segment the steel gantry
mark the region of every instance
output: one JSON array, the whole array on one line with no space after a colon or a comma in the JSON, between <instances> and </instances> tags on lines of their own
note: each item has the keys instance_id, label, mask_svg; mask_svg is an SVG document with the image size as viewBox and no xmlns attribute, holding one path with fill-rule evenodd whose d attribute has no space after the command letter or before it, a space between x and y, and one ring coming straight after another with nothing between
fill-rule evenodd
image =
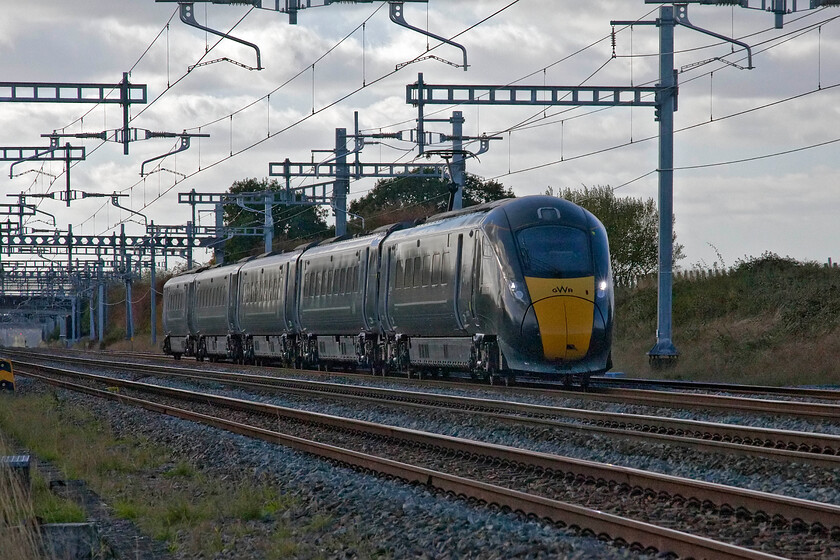
<instances>
[{"instance_id":1,"label":"steel gantry","mask_svg":"<svg viewBox=\"0 0 840 560\"><path fill-rule=\"evenodd\" d=\"M7 293L15 292L28 293L36 292L53 293L57 288L62 290L61 297L75 297L90 290L92 299L94 290L98 287L99 297L99 336L101 341L104 334L104 282L119 278L126 283L126 338L133 337L133 318L131 314L131 284L138 271L148 267L150 272L152 313L151 332L152 344L156 343L156 293L155 288L156 258L174 255L185 258L192 244L211 244L220 233L212 229L194 231L190 226L157 226L153 221L146 226L146 235L126 235L124 223L119 232L108 235L75 235L70 224L66 230L42 230L6 227L0 228L0 291ZM41 265L21 263L2 258L26 254L47 258L54 256L61 259Z\"/></svg>"},{"instance_id":2,"label":"steel gantry","mask_svg":"<svg viewBox=\"0 0 840 560\"><path fill-rule=\"evenodd\" d=\"M67 143L63 147L58 145L57 139L52 141L50 147L0 147L0 161L12 161L9 171L10 178L14 177L13 172L15 165L30 161L62 161L65 165L65 187L67 206L70 206L70 171L72 162L86 160L86 149L82 147L74 147Z\"/></svg>"},{"instance_id":3,"label":"steel gantry","mask_svg":"<svg viewBox=\"0 0 840 560\"><path fill-rule=\"evenodd\" d=\"M335 132L335 150L313 150L333 153L332 157L319 163L309 162L292 162L288 159L282 162L269 163L269 176L285 178L286 192L299 193L314 203L328 205L334 210L336 222L336 235L341 236L346 234L348 212L347 207L350 179L375 178L391 178L405 176L424 178L443 178L446 168L444 164L392 163L364 163L359 160L359 154L367 144L366 139L379 139L400 137L394 134L361 134L359 127L358 112L354 115L355 133L348 136L346 128L337 128ZM294 188L291 187L291 178L330 178L326 182ZM348 143L352 137L354 145L352 150L348 149ZM327 194L327 186L332 186L332 196ZM347 161L351 154L354 158L353 162ZM321 193L314 192L320 187Z\"/></svg>"},{"instance_id":4,"label":"steel gantry","mask_svg":"<svg viewBox=\"0 0 840 560\"><path fill-rule=\"evenodd\" d=\"M25 103L73 103L96 104L120 104L123 112L124 148L124 154L128 156L129 150L128 136L129 124L129 109L131 104L147 104L147 90L146 85L130 84L129 75L126 71L123 75L122 81L117 84L87 83L25 82L0 82L0 103L12 102Z\"/></svg>"}]
</instances>

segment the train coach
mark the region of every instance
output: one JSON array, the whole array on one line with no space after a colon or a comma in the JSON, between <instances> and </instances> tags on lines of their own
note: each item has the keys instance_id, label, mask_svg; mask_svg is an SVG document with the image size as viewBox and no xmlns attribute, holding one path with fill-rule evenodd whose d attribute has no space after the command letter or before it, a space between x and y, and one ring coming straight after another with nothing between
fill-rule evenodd
<instances>
[{"instance_id":1,"label":"train coach","mask_svg":"<svg viewBox=\"0 0 840 560\"><path fill-rule=\"evenodd\" d=\"M438 373L461 371L493 381L521 375L540 375L586 384L590 375L610 369L614 302L607 236L604 227L591 213L570 202L546 195L502 200L430 217L421 223L389 225L366 235L311 244L287 253L272 254L229 265L200 268L171 278L164 287L164 353L251 363L273 361L296 367L370 368L373 372Z\"/></svg>"}]
</instances>

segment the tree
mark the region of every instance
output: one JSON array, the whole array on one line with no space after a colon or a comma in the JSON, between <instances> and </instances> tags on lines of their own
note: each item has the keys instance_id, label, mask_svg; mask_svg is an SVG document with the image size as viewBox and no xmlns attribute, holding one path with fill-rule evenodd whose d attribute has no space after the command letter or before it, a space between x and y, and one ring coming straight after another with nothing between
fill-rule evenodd
<instances>
[{"instance_id":1,"label":"tree","mask_svg":"<svg viewBox=\"0 0 840 560\"><path fill-rule=\"evenodd\" d=\"M655 273L658 267L658 233L659 215L654 198L616 197L613 189L608 186L585 187L581 190L565 189L558 192L557 196L575 203L590 211L604 224L609 238L612 269L617 284L626 283L629 279L640 276ZM673 259L675 263L684 257L682 245L676 243L676 236L674 233ZM553 190L550 186L546 194L555 195Z\"/></svg>"},{"instance_id":2,"label":"tree","mask_svg":"<svg viewBox=\"0 0 840 560\"><path fill-rule=\"evenodd\" d=\"M334 228L327 226L325 219L326 211L319 207L308 205L279 205L273 207L272 213L274 221L274 237L273 250L287 250L303 243L308 239L329 237L334 235ZM224 223L229 226L238 227L264 226L264 204L248 206L256 211L250 211L235 204L226 204L224 208ZM225 243L224 251L226 263L246 257L264 252L264 239L260 237L235 236ZM232 194L251 192L277 191L282 188L276 180L249 178L234 182L228 192Z\"/></svg>"},{"instance_id":3,"label":"tree","mask_svg":"<svg viewBox=\"0 0 840 560\"><path fill-rule=\"evenodd\" d=\"M449 183L443 179L402 176L396 178L380 180L368 194L350 204L349 211L365 218L366 229L370 230L385 224L417 219L446 211L448 207L449 193ZM467 207L499 199L515 197L514 193L498 182L491 180L485 181L475 175L467 174L463 196L463 206Z\"/></svg>"}]
</instances>

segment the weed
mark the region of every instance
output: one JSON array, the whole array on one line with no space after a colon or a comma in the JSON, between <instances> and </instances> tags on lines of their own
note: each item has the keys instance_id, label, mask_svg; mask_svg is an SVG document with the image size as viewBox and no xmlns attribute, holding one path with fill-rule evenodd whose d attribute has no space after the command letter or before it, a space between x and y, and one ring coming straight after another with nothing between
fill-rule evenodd
<instances>
[{"instance_id":1,"label":"weed","mask_svg":"<svg viewBox=\"0 0 840 560\"><path fill-rule=\"evenodd\" d=\"M132 501L121 499L115 502L113 507L116 516L123 519L134 520L139 518L144 512L140 505Z\"/></svg>"},{"instance_id":2,"label":"weed","mask_svg":"<svg viewBox=\"0 0 840 560\"><path fill-rule=\"evenodd\" d=\"M188 463L184 461L180 461L170 470L164 473L163 476L169 478L181 477L186 478L191 478L197 475L196 471L194 467Z\"/></svg>"}]
</instances>

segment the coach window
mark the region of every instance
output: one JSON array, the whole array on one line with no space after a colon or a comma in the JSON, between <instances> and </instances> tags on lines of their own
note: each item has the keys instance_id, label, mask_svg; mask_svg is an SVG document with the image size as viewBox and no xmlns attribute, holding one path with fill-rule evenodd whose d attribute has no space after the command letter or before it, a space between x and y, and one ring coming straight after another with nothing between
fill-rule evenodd
<instances>
[{"instance_id":1,"label":"coach window","mask_svg":"<svg viewBox=\"0 0 840 560\"><path fill-rule=\"evenodd\" d=\"M423 274L423 285L427 286L431 285L431 256L426 254L423 258L423 266L422 270Z\"/></svg>"},{"instance_id":2,"label":"coach window","mask_svg":"<svg viewBox=\"0 0 840 560\"><path fill-rule=\"evenodd\" d=\"M440 258L440 254L436 253L432 255L432 277L431 281L432 285L439 285L441 282L441 273Z\"/></svg>"},{"instance_id":3,"label":"coach window","mask_svg":"<svg viewBox=\"0 0 840 560\"><path fill-rule=\"evenodd\" d=\"M449 252L443 252L441 256L441 285L445 285L448 283L449 275Z\"/></svg>"},{"instance_id":4,"label":"coach window","mask_svg":"<svg viewBox=\"0 0 840 560\"><path fill-rule=\"evenodd\" d=\"M416 287L422 284L422 258L418 256L414 258L414 272L412 285Z\"/></svg>"},{"instance_id":5,"label":"coach window","mask_svg":"<svg viewBox=\"0 0 840 560\"><path fill-rule=\"evenodd\" d=\"M409 258L405 260L404 281L403 285L405 288L409 288L412 286L413 274L413 259Z\"/></svg>"},{"instance_id":6,"label":"coach window","mask_svg":"<svg viewBox=\"0 0 840 560\"><path fill-rule=\"evenodd\" d=\"M403 287L404 277L403 264L402 260L398 259L396 263L395 284L395 288L399 289Z\"/></svg>"}]
</instances>

